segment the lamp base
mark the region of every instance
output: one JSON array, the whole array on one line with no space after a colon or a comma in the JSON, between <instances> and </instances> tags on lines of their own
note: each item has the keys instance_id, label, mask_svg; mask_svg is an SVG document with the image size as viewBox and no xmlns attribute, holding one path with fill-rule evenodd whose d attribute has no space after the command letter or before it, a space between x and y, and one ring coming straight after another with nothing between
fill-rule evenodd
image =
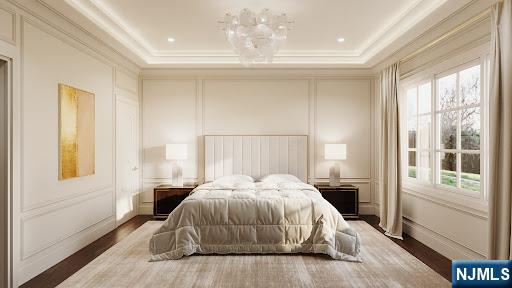
<instances>
[{"instance_id":1,"label":"lamp base","mask_svg":"<svg viewBox=\"0 0 512 288\"><path fill-rule=\"evenodd\" d=\"M173 186L182 187L183 185L183 181L182 168L177 164L179 163L174 163L172 166L171 181L171 185Z\"/></svg>"},{"instance_id":2,"label":"lamp base","mask_svg":"<svg viewBox=\"0 0 512 288\"><path fill-rule=\"evenodd\" d=\"M340 186L340 168L339 163L336 163L330 168L329 173L329 186L333 187L337 187Z\"/></svg>"}]
</instances>

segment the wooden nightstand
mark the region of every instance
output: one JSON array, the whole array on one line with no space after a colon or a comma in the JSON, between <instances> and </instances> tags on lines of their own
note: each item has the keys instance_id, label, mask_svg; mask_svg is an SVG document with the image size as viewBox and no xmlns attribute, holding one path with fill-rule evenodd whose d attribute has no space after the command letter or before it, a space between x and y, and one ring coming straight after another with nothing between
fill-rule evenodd
<instances>
[{"instance_id":1,"label":"wooden nightstand","mask_svg":"<svg viewBox=\"0 0 512 288\"><path fill-rule=\"evenodd\" d=\"M324 198L328 201L342 214L344 218L359 218L359 190L357 186L351 185L343 185L335 187L330 186L326 185L314 185L321 193Z\"/></svg>"},{"instance_id":2,"label":"wooden nightstand","mask_svg":"<svg viewBox=\"0 0 512 288\"><path fill-rule=\"evenodd\" d=\"M168 185L160 185L154 188L154 205L153 214L154 218L167 218L170 213L183 201L196 186L186 186L180 187Z\"/></svg>"}]
</instances>

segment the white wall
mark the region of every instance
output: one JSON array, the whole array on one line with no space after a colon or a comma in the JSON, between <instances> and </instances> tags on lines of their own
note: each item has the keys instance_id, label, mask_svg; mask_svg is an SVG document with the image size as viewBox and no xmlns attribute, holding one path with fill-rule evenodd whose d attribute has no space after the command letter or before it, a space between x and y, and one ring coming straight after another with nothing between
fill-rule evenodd
<instances>
[{"instance_id":1,"label":"white wall","mask_svg":"<svg viewBox=\"0 0 512 288\"><path fill-rule=\"evenodd\" d=\"M479 205L468 205L473 201L450 195L443 191L434 194L417 187L413 188L409 187L403 189L403 202L404 232L408 234L447 257L451 259L474 259L485 258L487 254L487 218L486 203L478 203ZM403 81L446 61L455 62L474 50L482 50L482 47L490 47L490 24L488 14L470 25L465 26L461 29L461 25L474 16L479 14L490 6L490 1L476 1L471 4L448 20L437 25L412 43L408 44L386 61L380 64L374 71L376 72L393 62L405 57L420 47L455 29L459 29L457 33L453 33L432 47L418 54L406 61L400 63L401 77ZM373 197L378 205L378 187ZM374 154L379 155L378 142ZM377 178L375 184L377 188L379 183ZM378 137L378 129L374 134Z\"/></svg>"},{"instance_id":2,"label":"white wall","mask_svg":"<svg viewBox=\"0 0 512 288\"><path fill-rule=\"evenodd\" d=\"M36 1L19 1L14 4L0 3L0 52L13 59L13 184L13 241L14 287L25 282L110 231L115 227L115 119L115 97L138 98L138 67L89 34ZM95 112L96 166L94 175L62 181L58 180L58 83L68 84L95 94Z\"/></svg>"},{"instance_id":3,"label":"white wall","mask_svg":"<svg viewBox=\"0 0 512 288\"><path fill-rule=\"evenodd\" d=\"M187 143L189 147L189 158L183 164L185 182L202 182L204 178L203 135L309 135L309 182L328 181L329 162L323 159L323 143L348 143L348 158L342 165L342 176L347 183L354 183L360 187L361 212L373 214L371 190L373 160L371 158L373 77L368 70L322 71L313 72L304 70L282 71L214 70L185 71L160 69L142 71L143 157L143 193L141 197L141 213L151 214L154 186L169 181L170 165L164 159L164 144L169 143Z\"/></svg>"}]
</instances>

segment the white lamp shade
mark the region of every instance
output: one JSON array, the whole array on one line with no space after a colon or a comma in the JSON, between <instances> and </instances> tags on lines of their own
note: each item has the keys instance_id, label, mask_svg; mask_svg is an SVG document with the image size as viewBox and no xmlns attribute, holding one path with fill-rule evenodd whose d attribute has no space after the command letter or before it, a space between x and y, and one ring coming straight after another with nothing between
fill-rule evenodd
<instances>
[{"instance_id":1,"label":"white lamp shade","mask_svg":"<svg viewBox=\"0 0 512 288\"><path fill-rule=\"evenodd\" d=\"M325 144L324 149L324 158L327 160L345 160L346 158L346 144Z\"/></svg>"},{"instance_id":2,"label":"white lamp shade","mask_svg":"<svg viewBox=\"0 0 512 288\"><path fill-rule=\"evenodd\" d=\"M187 144L166 144L166 159L169 160L183 160L187 159L188 154L187 153Z\"/></svg>"}]
</instances>

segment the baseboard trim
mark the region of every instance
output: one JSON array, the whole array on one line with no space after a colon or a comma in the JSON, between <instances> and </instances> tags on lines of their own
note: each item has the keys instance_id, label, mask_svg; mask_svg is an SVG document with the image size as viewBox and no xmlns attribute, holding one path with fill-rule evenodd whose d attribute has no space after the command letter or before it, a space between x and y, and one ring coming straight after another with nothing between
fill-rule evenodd
<instances>
[{"instance_id":1,"label":"baseboard trim","mask_svg":"<svg viewBox=\"0 0 512 288\"><path fill-rule=\"evenodd\" d=\"M359 206L359 214L362 215L375 215L375 208L373 204L371 203L360 203Z\"/></svg>"},{"instance_id":2,"label":"baseboard trim","mask_svg":"<svg viewBox=\"0 0 512 288\"><path fill-rule=\"evenodd\" d=\"M459 259L486 259L486 256L472 250L425 227L407 218L403 218L403 231L407 234L434 250L446 257L452 260Z\"/></svg>"},{"instance_id":3,"label":"baseboard trim","mask_svg":"<svg viewBox=\"0 0 512 288\"><path fill-rule=\"evenodd\" d=\"M138 214L141 215L153 215L153 202L149 203L145 202L147 203L141 203L139 206Z\"/></svg>"},{"instance_id":4,"label":"baseboard trim","mask_svg":"<svg viewBox=\"0 0 512 288\"><path fill-rule=\"evenodd\" d=\"M20 266L18 274L18 286L26 282L84 247L95 241L115 228L115 216L111 216L66 239L62 242L40 252L24 261Z\"/></svg>"}]
</instances>

